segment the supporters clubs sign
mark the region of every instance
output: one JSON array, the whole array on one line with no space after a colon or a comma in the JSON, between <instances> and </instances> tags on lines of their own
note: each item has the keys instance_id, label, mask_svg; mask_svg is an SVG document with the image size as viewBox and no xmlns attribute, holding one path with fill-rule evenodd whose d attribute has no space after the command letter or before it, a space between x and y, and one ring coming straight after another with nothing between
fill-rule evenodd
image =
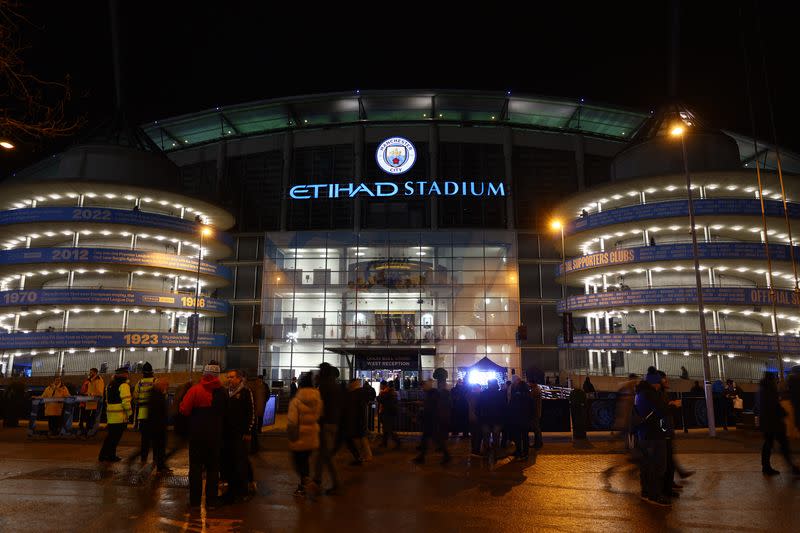
<instances>
[{"instance_id":1,"label":"supporters clubs sign","mask_svg":"<svg viewBox=\"0 0 800 533\"><path fill-rule=\"evenodd\" d=\"M368 183L335 183L296 185L290 188L289 195L292 199L301 200L324 198L384 197L439 196L503 197L507 195L506 184L501 181L447 180L430 179L432 180L411 180L398 183L392 181ZM388 175L400 175L409 171L417 160L417 153L413 143L402 137L391 137L380 143L376 151L376 161L379 168Z\"/></svg>"},{"instance_id":2,"label":"supporters clubs sign","mask_svg":"<svg viewBox=\"0 0 800 533\"><path fill-rule=\"evenodd\" d=\"M565 266L567 272L586 270L606 266L620 265L632 263L647 263L678 260L691 260L693 257L691 244L662 245L612 250L573 258L566 261L564 266L558 264L557 271L558 275L562 274ZM763 243L698 243L698 251L700 260L720 259L743 260L765 260L766 256ZM789 246L784 245L770 245L770 252L772 261L786 261L790 260ZM800 253L800 249L794 253Z\"/></svg>"}]
</instances>

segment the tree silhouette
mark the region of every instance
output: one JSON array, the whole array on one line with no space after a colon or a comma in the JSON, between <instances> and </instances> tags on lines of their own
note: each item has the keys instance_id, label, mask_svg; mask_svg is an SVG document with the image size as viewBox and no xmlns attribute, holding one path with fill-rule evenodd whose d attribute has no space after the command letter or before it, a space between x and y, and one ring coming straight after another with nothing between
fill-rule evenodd
<instances>
[{"instance_id":1,"label":"tree silhouette","mask_svg":"<svg viewBox=\"0 0 800 533\"><path fill-rule=\"evenodd\" d=\"M69 119L65 116L65 104L70 101L71 95L68 75L61 81L51 81L42 79L27 69L22 54L27 48L22 35L21 27L34 25L22 14L20 2L9 0L0 0L0 138L12 140L21 139L38 139L69 135L75 132L84 122L83 118Z\"/></svg>"}]
</instances>

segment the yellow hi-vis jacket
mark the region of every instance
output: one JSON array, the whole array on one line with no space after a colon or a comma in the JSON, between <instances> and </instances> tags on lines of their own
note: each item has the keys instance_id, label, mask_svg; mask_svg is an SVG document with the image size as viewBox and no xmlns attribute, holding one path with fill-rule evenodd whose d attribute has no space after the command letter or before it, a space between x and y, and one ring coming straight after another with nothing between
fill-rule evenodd
<instances>
[{"instance_id":1,"label":"yellow hi-vis jacket","mask_svg":"<svg viewBox=\"0 0 800 533\"><path fill-rule=\"evenodd\" d=\"M154 377L147 377L139 380L135 387L134 391L133 400L138 409L137 416L138 420L146 420L148 417L148 404L151 392L154 385L155 379Z\"/></svg>"},{"instance_id":2,"label":"yellow hi-vis jacket","mask_svg":"<svg viewBox=\"0 0 800 533\"><path fill-rule=\"evenodd\" d=\"M117 424L126 423L132 413L130 388L127 381L121 383L117 385L117 380L115 378L109 385L106 390L106 404L107 420L108 424Z\"/></svg>"}]
</instances>

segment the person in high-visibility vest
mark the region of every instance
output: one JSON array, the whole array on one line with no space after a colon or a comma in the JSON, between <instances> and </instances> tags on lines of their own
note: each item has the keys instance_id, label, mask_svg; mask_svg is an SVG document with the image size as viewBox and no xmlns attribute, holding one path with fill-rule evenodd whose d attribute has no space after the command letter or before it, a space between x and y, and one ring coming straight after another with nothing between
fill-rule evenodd
<instances>
[{"instance_id":1,"label":"person in high-visibility vest","mask_svg":"<svg viewBox=\"0 0 800 533\"><path fill-rule=\"evenodd\" d=\"M81 388L81 395L103 398L105 387L104 381L100 375L97 368L91 368L88 377L84 382ZM98 401L88 401L83 404L83 409L79 424L80 433L85 436L91 431L95 424L98 412Z\"/></svg>"},{"instance_id":2,"label":"person in high-visibility vest","mask_svg":"<svg viewBox=\"0 0 800 533\"><path fill-rule=\"evenodd\" d=\"M130 387L128 383L128 369L123 367L117 369L113 378L106 391L107 436L103 443L99 456L100 461L116 462L122 460L116 453L117 446L132 414Z\"/></svg>"},{"instance_id":3,"label":"person in high-visibility vest","mask_svg":"<svg viewBox=\"0 0 800 533\"><path fill-rule=\"evenodd\" d=\"M54 436L60 433L62 426L63 402L46 402L44 410L48 420L49 434ZM60 376L56 376L53 381L45 390L42 395L43 398L64 398L69 396L69 391L63 384Z\"/></svg>"},{"instance_id":4,"label":"person in high-visibility vest","mask_svg":"<svg viewBox=\"0 0 800 533\"><path fill-rule=\"evenodd\" d=\"M142 463L146 463L149 453L153 437L151 427L148 418L148 404L150 399L151 391L155 382L152 366L149 362L145 362L142 368L143 376L138 382L135 387L133 397L133 401L136 407L137 419L141 436L141 443L140 458Z\"/></svg>"}]
</instances>

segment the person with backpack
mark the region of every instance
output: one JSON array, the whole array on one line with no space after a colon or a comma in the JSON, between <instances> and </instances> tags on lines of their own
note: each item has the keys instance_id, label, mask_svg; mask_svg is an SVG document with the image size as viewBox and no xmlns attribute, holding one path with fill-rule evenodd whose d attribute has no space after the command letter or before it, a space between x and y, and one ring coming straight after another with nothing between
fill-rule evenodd
<instances>
[{"instance_id":1,"label":"person with backpack","mask_svg":"<svg viewBox=\"0 0 800 533\"><path fill-rule=\"evenodd\" d=\"M204 368L200 383L194 385L187 391L180 404L180 413L189 419L189 472L190 506L195 508L201 505L203 490L203 470L206 470L206 509L214 509L218 504L218 492L220 461L220 453L222 442L223 420L227 405L228 394L223 388L219 379L220 367L216 361L210 361Z\"/></svg>"}]
</instances>

